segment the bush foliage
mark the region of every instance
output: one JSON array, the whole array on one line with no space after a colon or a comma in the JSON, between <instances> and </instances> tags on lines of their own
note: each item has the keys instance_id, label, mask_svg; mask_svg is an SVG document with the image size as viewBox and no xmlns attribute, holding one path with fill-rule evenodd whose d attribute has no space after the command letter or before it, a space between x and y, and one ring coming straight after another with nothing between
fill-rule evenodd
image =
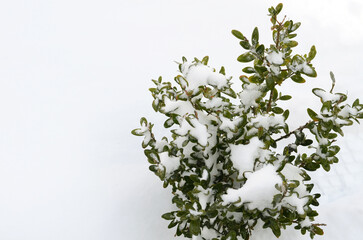
<instances>
[{"instance_id":1,"label":"bush foliage","mask_svg":"<svg viewBox=\"0 0 363 240\"><path fill-rule=\"evenodd\" d=\"M315 234L322 235L321 224L315 223L314 219L318 214L314 207L318 205L319 194L312 194L313 185L310 181L309 172L322 168L328 172L332 164L338 162L337 154L340 148L335 144L338 134L343 136L342 128L363 117L363 106L357 98L352 105L345 103L347 96L342 93L334 93L335 78L331 72L332 88L328 91L316 88L311 91L321 100L321 108L318 113L307 107L307 113L311 119L296 129L290 130L286 120L289 116L289 110L279 107L280 101L290 101L292 97L279 91L279 87L286 81L293 81L299 84L304 83L306 77L317 77L312 61L317 53L314 45L306 55L293 54L293 48L299 44L294 40L300 23L289 20L277 20L283 4L268 9L272 27L273 42L268 48L259 42L259 31L255 27L250 40L237 30L231 31L245 51L237 60L250 65L242 69L246 75L241 76L242 92L236 93L231 87L231 77L226 76L224 66L218 71L208 66L208 57L190 62L185 58L178 64L180 75L176 76L174 84L163 81L161 77L153 82L155 86L149 89L154 99L152 105L154 110L166 116L164 127L170 129L171 138L156 139L152 131L153 125L144 118L141 119L141 127L132 131L133 135L144 136L142 147L150 165L150 169L164 182L163 186L171 188L173 196L172 201L177 210L166 213L161 217L170 221L169 228L176 227L176 235L188 238L209 240L220 239L249 239L257 224L265 228L270 228L276 237L280 237L281 231L291 224L304 235L307 231L313 239Z\"/></svg>"}]
</instances>

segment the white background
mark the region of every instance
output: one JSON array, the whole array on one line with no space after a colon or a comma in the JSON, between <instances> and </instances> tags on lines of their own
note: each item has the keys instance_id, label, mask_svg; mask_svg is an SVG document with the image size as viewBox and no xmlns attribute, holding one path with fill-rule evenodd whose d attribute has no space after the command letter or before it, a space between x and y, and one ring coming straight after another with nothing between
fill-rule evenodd
<instances>
[{"instance_id":1,"label":"white background","mask_svg":"<svg viewBox=\"0 0 363 240\"><path fill-rule=\"evenodd\" d=\"M152 86L150 79L162 76L171 82L178 67L173 61L185 56L189 59L210 55L210 65L218 68L224 64L228 75L234 76L236 89L240 88L238 80L243 65L235 60L244 51L229 31L237 29L249 37L254 27L259 26L261 42L271 43L267 8L279 1L211 0L102 0L58 0L1 0L0 5L0 240L76 240L80 239L97 240L136 239L171 240L174 232L166 229L167 223L159 217L170 208L170 195L148 169L140 144L142 140L131 135L130 131L138 126L140 116L146 116L154 122L161 124L163 120L152 111L148 88ZM304 105L318 103L311 93L311 87L330 87L329 71L333 70L337 79L336 89L349 94L351 101L363 94L362 56L363 28L363 2L359 0L307 0L303 1L282 1L285 5L283 12L291 20L303 22L299 31L297 52L306 54L314 43L319 53L314 61L319 78L309 80L306 85L288 84L284 93L292 92L294 99L290 106L297 115L291 124L298 126L307 116ZM339 226L352 228L343 238L355 239L363 222L363 208L357 210L358 202L344 196L346 191L352 193L355 187L362 187L360 173L349 171L333 174L348 175L350 180L338 185L332 177L327 184L328 175L320 174L320 186L327 193L325 197L326 207L322 209L322 219L332 222L326 229L327 239L337 239ZM343 142L342 159L354 159L353 169L361 168L363 139L359 135L363 127L355 127L346 133L352 136Z\"/></svg>"}]
</instances>

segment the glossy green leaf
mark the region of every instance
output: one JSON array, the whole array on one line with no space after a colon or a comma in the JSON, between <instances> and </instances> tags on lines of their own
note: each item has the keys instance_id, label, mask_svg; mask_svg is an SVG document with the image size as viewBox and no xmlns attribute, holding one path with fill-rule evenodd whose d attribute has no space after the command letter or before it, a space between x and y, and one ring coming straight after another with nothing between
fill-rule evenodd
<instances>
[{"instance_id":1,"label":"glossy green leaf","mask_svg":"<svg viewBox=\"0 0 363 240\"><path fill-rule=\"evenodd\" d=\"M300 76L302 75L296 74L291 77L291 78L294 82L299 83L305 83L306 82L305 79Z\"/></svg>"},{"instance_id":2,"label":"glossy green leaf","mask_svg":"<svg viewBox=\"0 0 363 240\"><path fill-rule=\"evenodd\" d=\"M254 68L250 67L246 67L242 69L242 71L249 74L254 73L256 72Z\"/></svg>"},{"instance_id":3,"label":"glossy green leaf","mask_svg":"<svg viewBox=\"0 0 363 240\"><path fill-rule=\"evenodd\" d=\"M223 75L225 75L225 68L222 66L219 72L220 73Z\"/></svg>"},{"instance_id":4,"label":"glossy green leaf","mask_svg":"<svg viewBox=\"0 0 363 240\"><path fill-rule=\"evenodd\" d=\"M308 55L307 61L309 62L313 60L315 58L317 51L316 53L316 49L314 45L313 45L310 50L309 54Z\"/></svg>"},{"instance_id":5,"label":"glossy green leaf","mask_svg":"<svg viewBox=\"0 0 363 240\"><path fill-rule=\"evenodd\" d=\"M249 50L251 49L251 47L250 43L246 40L242 41L240 41L240 44L244 49Z\"/></svg>"},{"instance_id":6,"label":"glossy green leaf","mask_svg":"<svg viewBox=\"0 0 363 240\"><path fill-rule=\"evenodd\" d=\"M143 136L144 134L143 130L142 132L140 128L138 128L133 130L132 129L131 133L136 136Z\"/></svg>"},{"instance_id":7,"label":"glossy green leaf","mask_svg":"<svg viewBox=\"0 0 363 240\"><path fill-rule=\"evenodd\" d=\"M288 119L289 115L289 113L290 113L288 109L284 111L283 116L285 120Z\"/></svg>"},{"instance_id":8,"label":"glossy green leaf","mask_svg":"<svg viewBox=\"0 0 363 240\"><path fill-rule=\"evenodd\" d=\"M190 223L189 229L191 234L194 235L199 235L200 231L201 231L200 226L200 220L198 219L194 220L193 219Z\"/></svg>"},{"instance_id":9,"label":"glossy green leaf","mask_svg":"<svg viewBox=\"0 0 363 240\"><path fill-rule=\"evenodd\" d=\"M319 227L315 225L313 225L313 230L315 234L319 235L323 235L324 233L324 231Z\"/></svg>"},{"instance_id":10,"label":"glossy green leaf","mask_svg":"<svg viewBox=\"0 0 363 240\"><path fill-rule=\"evenodd\" d=\"M266 79L266 83L267 89L272 90L274 88L275 84L274 80L272 76L268 76Z\"/></svg>"},{"instance_id":11,"label":"glossy green leaf","mask_svg":"<svg viewBox=\"0 0 363 240\"><path fill-rule=\"evenodd\" d=\"M255 59L254 55L252 53L248 52L246 53L245 53L239 56L237 59L239 62L249 62Z\"/></svg>"},{"instance_id":12,"label":"glossy green leaf","mask_svg":"<svg viewBox=\"0 0 363 240\"><path fill-rule=\"evenodd\" d=\"M179 223L177 221L173 221L169 223L168 227L169 229L174 227Z\"/></svg>"},{"instance_id":13,"label":"glossy green leaf","mask_svg":"<svg viewBox=\"0 0 363 240\"><path fill-rule=\"evenodd\" d=\"M314 67L310 66L311 65L306 65L303 70L303 73L308 76L311 77L316 77L317 75L317 74Z\"/></svg>"},{"instance_id":14,"label":"glossy green leaf","mask_svg":"<svg viewBox=\"0 0 363 240\"><path fill-rule=\"evenodd\" d=\"M264 66L256 65L254 66L255 70L261 75L265 75L264 74L267 70L268 69Z\"/></svg>"},{"instance_id":15,"label":"glossy green leaf","mask_svg":"<svg viewBox=\"0 0 363 240\"><path fill-rule=\"evenodd\" d=\"M284 101L289 100L292 98L290 95L284 95L279 98L279 99Z\"/></svg>"},{"instance_id":16,"label":"glossy green leaf","mask_svg":"<svg viewBox=\"0 0 363 240\"><path fill-rule=\"evenodd\" d=\"M317 116L317 112L316 114L312 109L308 108L307 110L308 114L309 115L311 119L315 121L316 120L318 120Z\"/></svg>"},{"instance_id":17,"label":"glossy green leaf","mask_svg":"<svg viewBox=\"0 0 363 240\"><path fill-rule=\"evenodd\" d=\"M161 216L163 219L167 220L171 220L175 219L175 217L173 213L171 211L170 213L166 213Z\"/></svg>"},{"instance_id":18,"label":"glossy green leaf","mask_svg":"<svg viewBox=\"0 0 363 240\"><path fill-rule=\"evenodd\" d=\"M276 13L274 14L278 15L281 11L283 7L283 5L284 4L280 3L276 6Z\"/></svg>"},{"instance_id":19,"label":"glossy green leaf","mask_svg":"<svg viewBox=\"0 0 363 240\"><path fill-rule=\"evenodd\" d=\"M252 43L253 45L257 45L259 40L259 34L258 29L259 28L255 27L252 34Z\"/></svg>"},{"instance_id":20,"label":"glossy green leaf","mask_svg":"<svg viewBox=\"0 0 363 240\"><path fill-rule=\"evenodd\" d=\"M287 42L286 45L291 48L295 47L299 44L298 43L297 41L292 41L294 40Z\"/></svg>"},{"instance_id":21,"label":"glossy green leaf","mask_svg":"<svg viewBox=\"0 0 363 240\"><path fill-rule=\"evenodd\" d=\"M237 236L235 231L231 230L233 231L231 231L227 234L226 239L231 240L237 240Z\"/></svg>"},{"instance_id":22,"label":"glossy green leaf","mask_svg":"<svg viewBox=\"0 0 363 240\"><path fill-rule=\"evenodd\" d=\"M353 102L352 107L357 107L359 104L359 99L357 99Z\"/></svg>"},{"instance_id":23,"label":"glossy green leaf","mask_svg":"<svg viewBox=\"0 0 363 240\"><path fill-rule=\"evenodd\" d=\"M281 230L276 220L272 220L270 226L271 229L274 235L278 238L279 238L281 234Z\"/></svg>"},{"instance_id":24,"label":"glossy green leaf","mask_svg":"<svg viewBox=\"0 0 363 240\"><path fill-rule=\"evenodd\" d=\"M237 30L232 30L232 34L237 38L241 40L245 40L245 38L241 32Z\"/></svg>"},{"instance_id":25,"label":"glossy green leaf","mask_svg":"<svg viewBox=\"0 0 363 240\"><path fill-rule=\"evenodd\" d=\"M291 28L291 32L295 31L302 25L300 24L302 23L298 22L294 24L293 25Z\"/></svg>"},{"instance_id":26,"label":"glossy green leaf","mask_svg":"<svg viewBox=\"0 0 363 240\"><path fill-rule=\"evenodd\" d=\"M263 55L265 50L265 49L264 45L261 45L256 48L256 53L260 55Z\"/></svg>"},{"instance_id":27,"label":"glossy green leaf","mask_svg":"<svg viewBox=\"0 0 363 240\"><path fill-rule=\"evenodd\" d=\"M207 65L209 60L209 56L205 56L202 60L201 63L205 65Z\"/></svg>"},{"instance_id":28,"label":"glossy green leaf","mask_svg":"<svg viewBox=\"0 0 363 240\"><path fill-rule=\"evenodd\" d=\"M275 107L271 110L275 113L278 114L282 114L284 112L282 108L278 107Z\"/></svg>"}]
</instances>

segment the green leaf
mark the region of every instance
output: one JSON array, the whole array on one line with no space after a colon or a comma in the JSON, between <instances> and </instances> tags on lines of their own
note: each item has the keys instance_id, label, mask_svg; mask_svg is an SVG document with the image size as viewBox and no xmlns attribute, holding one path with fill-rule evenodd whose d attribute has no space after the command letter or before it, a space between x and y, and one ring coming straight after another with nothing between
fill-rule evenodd
<instances>
[{"instance_id":1,"label":"green leaf","mask_svg":"<svg viewBox=\"0 0 363 240\"><path fill-rule=\"evenodd\" d=\"M290 30L291 26L292 26L293 22L292 20L288 20L284 23L284 27Z\"/></svg>"},{"instance_id":2,"label":"green leaf","mask_svg":"<svg viewBox=\"0 0 363 240\"><path fill-rule=\"evenodd\" d=\"M291 48L295 47L299 44L298 43L297 41L292 41L294 40L287 42L286 45Z\"/></svg>"},{"instance_id":3,"label":"green leaf","mask_svg":"<svg viewBox=\"0 0 363 240\"><path fill-rule=\"evenodd\" d=\"M334 85L335 83L336 82L334 73L331 71L330 72L330 77L333 83Z\"/></svg>"},{"instance_id":4,"label":"green leaf","mask_svg":"<svg viewBox=\"0 0 363 240\"><path fill-rule=\"evenodd\" d=\"M286 120L289 116L289 110L288 109L286 110L285 111L283 114L284 119Z\"/></svg>"},{"instance_id":5,"label":"green leaf","mask_svg":"<svg viewBox=\"0 0 363 240\"><path fill-rule=\"evenodd\" d=\"M200 182L200 178L196 175L190 175L189 178L194 182L200 183L198 182Z\"/></svg>"},{"instance_id":6,"label":"green leaf","mask_svg":"<svg viewBox=\"0 0 363 240\"><path fill-rule=\"evenodd\" d=\"M250 43L246 40L242 41L240 41L240 44L244 49L249 50L251 49L251 47Z\"/></svg>"},{"instance_id":7,"label":"green leaf","mask_svg":"<svg viewBox=\"0 0 363 240\"><path fill-rule=\"evenodd\" d=\"M271 228L274 235L278 238L280 237L281 233L281 231L279 226L276 220L271 220L270 223L271 221L270 228Z\"/></svg>"},{"instance_id":8,"label":"green leaf","mask_svg":"<svg viewBox=\"0 0 363 240\"><path fill-rule=\"evenodd\" d=\"M323 162L322 167L326 172L329 172L331 168L329 163L324 163Z\"/></svg>"},{"instance_id":9,"label":"green leaf","mask_svg":"<svg viewBox=\"0 0 363 240\"><path fill-rule=\"evenodd\" d=\"M271 15L275 15L275 11L276 12L274 8L275 7L272 7L268 8L268 10L270 14Z\"/></svg>"},{"instance_id":10,"label":"green leaf","mask_svg":"<svg viewBox=\"0 0 363 240\"><path fill-rule=\"evenodd\" d=\"M317 112L316 114L312 109L308 108L307 110L308 114L312 120L316 121L317 120L318 120L317 116Z\"/></svg>"},{"instance_id":11,"label":"green leaf","mask_svg":"<svg viewBox=\"0 0 363 240\"><path fill-rule=\"evenodd\" d=\"M289 38L291 39L296 37L298 35L296 34L289 34L288 37Z\"/></svg>"},{"instance_id":12,"label":"green leaf","mask_svg":"<svg viewBox=\"0 0 363 240\"><path fill-rule=\"evenodd\" d=\"M174 227L179 223L177 221L174 221L170 222L170 224L168 226L169 229Z\"/></svg>"},{"instance_id":13,"label":"green leaf","mask_svg":"<svg viewBox=\"0 0 363 240\"><path fill-rule=\"evenodd\" d=\"M258 134L257 134L260 139L263 135L264 133L264 131L263 127L259 127L258 130Z\"/></svg>"},{"instance_id":14,"label":"green leaf","mask_svg":"<svg viewBox=\"0 0 363 240\"><path fill-rule=\"evenodd\" d=\"M202 60L201 63L205 65L207 65L209 60L209 56L205 56Z\"/></svg>"},{"instance_id":15,"label":"green leaf","mask_svg":"<svg viewBox=\"0 0 363 240\"><path fill-rule=\"evenodd\" d=\"M158 112L159 108L159 99L157 99L152 102L152 106L155 112Z\"/></svg>"},{"instance_id":16,"label":"green leaf","mask_svg":"<svg viewBox=\"0 0 363 240\"><path fill-rule=\"evenodd\" d=\"M275 17L271 17L270 20L273 25L277 24L276 23L276 18ZM273 14L272 13L272 15L273 15ZM271 15L270 14L270 16L271 16Z\"/></svg>"},{"instance_id":17,"label":"green leaf","mask_svg":"<svg viewBox=\"0 0 363 240\"><path fill-rule=\"evenodd\" d=\"M315 234L319 235L323 235L324 233L324 231L319 227L315 225L313 225L313 230Z\"/></svg>"},{"instance_id":18,"label":"green leaf","mask_svg":"<svg viewBox=\"0 0 363 240\"><path fill-rule=\"evenodd\" d=\"M274 78L272 76L268 76L266 79L266 85L268 90L272 90L273 89L275 85Z\"/></svg>"},{"instance_id":19,"label":"green leaf","mask_svg":"<svg viewBox=\"0 0 363 240\"><path fill-rule=\"evenodd\" d=\"M144 135L144 131L143 133L140 128L138 128L133 130L132 129L131 133L136 136L143 136Z\"/></svg>"},{"instance_id":20,"label":"green leaf","mask_svg":"<svg viewBox=\"0 0 363 240\"><path fill-rule=\"evenodd\" d=\"M292 98L290 95L284 95L279 98L279 99L284 101L289 100Z\"/></svg>"},{"instance_id":21,"label":"green leaf","mask_svg":"<svg viewBox=\"0 0 363 240\"><path fill-rule=\"evenodd\" d=\"M302 75L296 74L291 77L291 78L294 82L299 83L305 83L306 82L305 79L300 76Z\"/></svg>"},{"instance_id":22,"label":"green leaf","mask_svg":"<svg viewBox=\"0 0 363 240\"><path fill-rule=\"evenodd\" d=\"M263 79L259 77L259 76L255 74L256 75L253 75L248 78L249 80L249 82L253 83L257 83L258 84L262 83Z\"/></svg>"},{"instance_id":23,"label":"green leaf","mask_svg":"<svg viewBox=\"0 0 363 240\"><path fill-rule=\"evenodd\" d=\"M278 92L276 88L274 88L273 91L273 98L271 98L275 101L278 97Z\"/></svg>"},{"instance_id":24,"label":"green leaf","mask_svg":"<svg viewBox=\"0 0 363 240\"><path fill-rule=\"evenodd\" d=\"M303 146L308 146L312 144L314 142L310 139L307 139L300 144Z\"/></svg>"},{"instance_id":25,"label":"green leaf","mask_svg":"<svg viewBox=\"0 0 363 240\"><path fill-rule=\"evenodd\" d=\"M340 127L338 127L334 125L333 128L334 131L338 133L342 136L344 136L344 134Z\"/></svg>"},{"instance_id":26,"label":"green leaf","mask_svg":"<svg viewBox=\"0 0 363 240\"><path fill-rule=\"evenodd\" d=\"M242 82L247 83L249 83L249 78L245 75L241 75L239 78Z\"/></svg>"},{"instance_id":27,"label":"green leaf","mask_svg":"<svg viewBox=\"0 0 363 240\"><path fill-rule=\"evenodd\" d=\"M302 167L305 169L309 171L313 171L317 170L320 166L319 164L314 162L311 162L306 164Z\"/></svg>"},{"instance_id":28,"label":"green leaf","mask_svg":"<svg viewBox=\"0 0 363 240\"><path fill-rule=\"evenodd\" d=\"M169 128L174 125L174 120L171 118L167 119L164 123L164 127L166 128Z\"/></svg>"},{"instance_id":29,"label":"green leaf","mask_svg":"<svg viewBox=\"0 0 363 240\"><path fill-rule=\"evenodd\" d=\"M237 236L235 231L231 230L233 231L231 231L227 234L226 239L231 240L237 240Z\"/></svg>"},{"instance_id":30,"label":"green leaf","mask_svg":"<svg viewBox=\"0 0 363 240\"><path fill-rule=\"evenodd\" d=\"M224 90L223 89L223 93L224 93L229 96L233 98L236 98L237 96L233 89L232 88L228 88Z\"/></svg>"},{"instance_id":31,"label":"green leaf","mask_svg":"<svg viewBox=\"0 0 363 240\"><path fill-rule=\"evenodd\" d=\"M142 117L140 120L140 125L145 126L147 126L147 121L145 117Z\"/></svg>"},{"instance_id":32,"label":"green leaf","mask_svg":"<svg viewBox=\"0 0 363 240\"><path fill-rule=\"evenodd\" d=\"M316 49L314 45L313 45L310 50L309 54L308 55L307 61L309 62L315 58L317 51L316 53Z\"/></svg>"},{"instance_id":33,"label":"green leaf","mask_svg":"<svg viewBox=\"0 0 363 240\"><path fill-rule=\"evenodd\" d=\"M302 25L300 24L302 23L298 22L294 24L293 25L291 28L291 32L295 31Z\"/></svg>"},{"instance_id":34,"label":"green leaf","mask_svg":"<svg viewBox=\"0 0 363 240\"><path fill-rule=\"evenodd\" d=\"M284 112L282 108L278 107L275 107L271 110L275 113L278 114L282 114Z\"/></svg>"},{"instance_id":35,"label":"green leaf","mask_svg":"<svg viewBox=\"0 0 363 240\"><path fill-rule=\"evenodd\" d=\"M241 32L237 30L232 30L232 34L237 38L243 40L245 40L245 38Z\"/></svg>"},{"instance_id":36,"label":"green leaf","mask_svg":"<svg viewBox=\"0 0 363 240\"><path fill-rule=\"evenodd\" d=\"M179 196L174 196L172 199L172 203L174 203L178 206L177 207L181 208L184 204L183 200L178 197Z\"/></svg>"},{"instance_id":37,"label":"green leaf","mask_svg":"<svg viewBox=\"0 0 363 240\"><path fill-rule=\"evenodd\" d=\"M239 62L249 62L255 59L254 55L252 53L248 52L246 53L245 53L239 56L237 59Z\"/></svg>"},{"instance_id":38,"label":"green leaf","mask_svg":"<svg viewBox=\"0 0 363 240\"><path fill-rule=\"evenodd\" d=\"M359 99L357 99L353 102L352 107L355 107L359 105Z\"/></svg>"},{"instance_id":39,"label":"green leaf","mask_svg":"<svg viewBox=\"0 0 363 240\"><path fill-rule=\"evenodd\" d=\"M258 29L256 26L254 30L253 29L252 38L252 43L253 45L257 45L259 40L259 34Z\"/></svg>"},{"instance_id":40,"label":"green leaf","mask_svg":"<svg viewBox=\"0 0 363 240\"><path fill-rule=\"evenodd\" d=\"M263 55L264 53L265 48L264 45L261 45L256 48L256 53L260 55Z\"/></svg>"},{"instance_id":41,"label":"green leaf","mask_svg":"<svg viewBox=\"0 0 363 240\"><path fill-rule=\"evenodd\" d=\"M306 65L306 67L304 67L303 73L308 76L311 77L316 77L317 75L317 74L314 67L310 66L311 65Z\"/></svg>"},{"instance_id":42,"label":"green leaf","mask_svg":"<svg viewBox=\"0 0 363 240\"><path fill-rule=\"evenodd\" d=\"M150 165L149 168L149 170L155 173L156 171L157 173L158 167L157 169L157 165Z\"/></svg>"},{"instance_id":43,"label":"green leaf","mask_svg":"<svg viewBox=\"0 0 363 240\"><path fill-rule=\"evenodd\" d=\"M242 69L242 71L249 74L254 73L256 72L254 68L250 67L246 67Z\"/></svg>"},{"instance_id":44,"label":"green leaf","mask_svg":"<svg viewBox=\"0 0 363 240\"><path fill-rule=\"evenodd\" d=\"M223 75L225 75L225 68L222 66L219 72L220 73Z\"/></svg>"},{"instance_id":45,"label":"green leaf","mask_svg":"<svg viewBox=\"0 0 363 240\"><path fill-rule=\"evenodd\" d=\"M148 159L148 160L151 164L155 164L160 162L158 153L156 152L158 151L147 149L146 150L145 148L144 153Z\"/></svg>"},{"instance_id":46,"label":"green leaf","mask_svg":"<svg viewBox=\"0 0 363 240\"><path fill-rule=\"evenodd\" d=\"M335 133L329 133L328 135L328 139L333 139L337 137L338 135Z\"/></svg>"},{"instance_id":47,"label":"green leaf","mask_svg":"<svg viewBox=\"0 0 363 240\"><path fill-rule=\"evenodd\" d=\"M166 213L161 216L163 219L167 220L171 220L175 219L175 217L173 213L171 212L167 213Z\"/></svg>"},{"instance_id":48,"label":"green leaf","mask_svg":"<svg viewBox=\"0 0 363 240\"><path fill-rule=\"evenodd\" d=\"M218 210L214 209L212 210L208 210L207 212L207 216L212 219L213 218L217 216L218 214Z\"/></svg>"},{"instance_id":49,"label":"green leaf","mask_svg":"<svg viewBox=\"0 0 363 240\"><path fill-rule=\"evenodd\" d=\"M200 231L200 220L198 219L194 220L193 219L190 223L189 229L191 234L194 235L199 235Z\"/></svg>"},{"instance_id":50,"label":"green leaf","mask_svg":"<svg viewBox=\"0 0 363 240\"><path fill-rule=\"evenodd\" d=\"M264 75L264 72L268 71L267 70L267 68L265 66L255 65L254 68L260 75Z\"/></svg>"},{"instance_id":51,"label":"green leaf","mask_svg":"<svg viewBox=\"0 0 363 240\"><path fill-rule=\"evenodd\" d=\"M340 147L336 145L332 146L331 145L330 150L332 150L335 154L338 153L340 151Z\"/></svg>"},{"instance_id":52,"label":"green leaf","mask_svg":"<svg viewBox=\"0 0 363 240\"><path fill-rule=\"evenodd\" d=\"M283 195L282 194L278 194L273 197L273 203L275 207L277 203L280 203L283 198Z\"/></svg>"},{"instance_id":53,"label":"green leaf","mask_svg":"<svg viewBox=\"0 0 363 240\"><path fill-rule=\"evenodd\" d=\"M274 14L278 15L281 11L283 7L283 5L284 4L280 3L276 6L276 13Z\"/></svg>"},{"instance_id":54,"label":"green leaf","mask_svg":"<svg viewBox=\"0 0 363 240\"><path fill-rule=\"evenodd\" d=\"M188 214L188 212L183 210L179 211L178 211L176 215L177 215L177 217L183 218L187 216Z\"/></svg>"}]
</instances>

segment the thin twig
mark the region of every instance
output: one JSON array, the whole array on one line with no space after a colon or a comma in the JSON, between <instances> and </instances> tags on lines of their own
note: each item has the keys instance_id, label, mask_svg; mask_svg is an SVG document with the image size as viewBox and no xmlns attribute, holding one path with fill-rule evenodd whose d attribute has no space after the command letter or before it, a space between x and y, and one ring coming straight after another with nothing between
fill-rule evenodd
<instances>
[{"instance_id":1,"label":"thin twig","mask_svg":"<svg viewBox=\"0 0 363 240\"><path fill-rule=\"evenodd\" d=\"M266 109L267 113L271 110L272 99L273 97L273 91L275 87L271 90L268 104L267 111Z\"/></svg>"},{"instance_id":2,"label":"thin twig","mask_svg":"<svg viewBox=\"0 0 363 240\"><path fill-rule=\"evenodd\" d=\"M275 142L276 142L289 137L295 132L297 131L301 131L307 127L307 126L313 122L314 121L310 121L305 124L306 125L301 126L298 128L292 131L285 135L280 137L281 138L276 139Z\"/></svg>"}]
</instances>

